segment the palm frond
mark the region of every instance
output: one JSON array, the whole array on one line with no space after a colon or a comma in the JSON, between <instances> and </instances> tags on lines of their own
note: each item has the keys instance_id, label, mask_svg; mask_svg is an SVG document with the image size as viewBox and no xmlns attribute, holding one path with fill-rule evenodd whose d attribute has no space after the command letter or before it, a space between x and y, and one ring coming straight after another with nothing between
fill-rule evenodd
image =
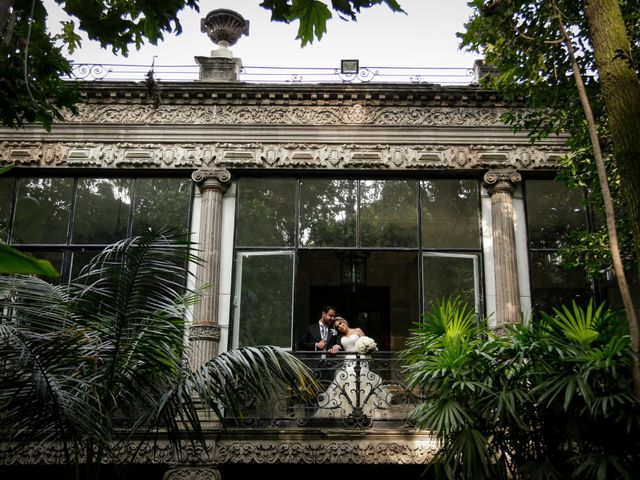
<instances>
[{"instance_id":1,"label":"palm frond","mask_svg":"<svg viewBox=\"0 0 640 480\"><path fill-rule=\"evenodd\" d=\"M273 394L282 393L282 389L289 385L292 389L289 393L297 397L308 398L318 392L319 385L305 364L289 353L278 347L272 346L255 346L230 350L219 355L197 370L193 376L192 387L199 395L202 401L220 417L228 413L241 417L248 398L268 401Z\"/></svg>"}]
</instances>

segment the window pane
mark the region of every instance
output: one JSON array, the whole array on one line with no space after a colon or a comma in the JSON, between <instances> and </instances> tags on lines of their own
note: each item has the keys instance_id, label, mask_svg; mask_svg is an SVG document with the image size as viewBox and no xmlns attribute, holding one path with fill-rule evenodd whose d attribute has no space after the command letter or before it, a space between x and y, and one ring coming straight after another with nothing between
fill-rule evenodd
<instances>
[{"instance_id":1,"label":"window pane","mask_svg":"<svg viewBox=\"0 0 640 480\"><path fill-rule=\"evenodd\" d=\"M360 182L361 228L361 245L368 247L417 247L417 182L400 180L368 180Z\"/></svg>"},{"instance_id":2,"label":"window pane","mask_svg":"<svg viewBox=\"0 0 640 480\"><path fill-rule=\"evenodd\" d=\"M424 254L424 311L430 311L433 304L442 298L458 295L472 307L479 311L477 286L478 282L478 264L476 255L466 255Z\"/></svg>"},{"instance_id":3,"label":"window pane","mask_svg":"<svg viewBox=\"0 0 640 480\"><path fill-rule=\"evenodd\" d=\"M89 250L81 249L83 250L73 251L71 259L71 273L70 277L72 280L77 278L81 273L82 269L97 255L100 253L100 250Z\"/></svg>"},{"instance_id":4,"label":"window pane","mask_svg":"<svg viewBox=\"0 0 640 480\"><path fill-rule=\"evenodd\" d=\"M93 243L104 244L112 243L126 237L131 199L131 179L80 178L77 185L75 210L72 237L72 243L87 244Z\"/></svg>"},{"instance_id":5,"label":"window pane","mask_svg":"<svg viewBox=\"0 0 640 480\"><path fill-rule=\"evenodd\" d=\"M239 254L240 296L239 312L237 316L239 332L239 346L262 345L274 345L287 348L291 348L291 333L293 286L293 253L284 254Z\"/></svg>"},{"instance_id":6,"label":"window pane","mask_svg":"<svg viewBox=\"0 0 640 480\"><path fill-rule=\"evenodd\" d=\"M531 252L532 269L533 295L534 305L536 309L552 313L552 307L559 307L564 304L569 306L574 299L579 305L586 306L593 293L584 271L577 269L568 270L563 267L561 257L555 253L545 252Z\"/></svg>"},{"instance_id":7,"label":"window pane","mask_svg":"<svg viewBox=\"0 0 640 480\"><path fill-rule=\"evenodd\" d=\"M421 195L422 239L424 248L479 248L480 244L478 182L470 180L437 179L439 180L420 181Z\"/></svg>"},{"instance_id":8,"label":"window pane","mask_svg":"<svg viewBox=\"0 0 640 480\"><path fill-rule=\"evenodd\" d=\"M347 180L305 179L301 181L300 245L308 247L335 247L356 246L356 218L357 196L356 181Z\"/></svg>"},{"instance_id":9,"label":"window pane","mask_svg":"<svg viewBox=\"0 0 640 480\"><path fill-rule=\"evenodd\" d=\"M15 180L12 178L0 177L0 242L7 242L9 233L10 219L14 188L14 184Z\"/></svg>"},{"instance_id":10,"label":"window pane","mask_svg":"<svg viewBox=\"0 0 640 480\"><path fill-rule=\"evenodd\" d=\"M182 232L187 233L188 227L189 208L191 200L191 187L192 183L190 179L174 178L137 178L135 186L135 195L133 219L133 234L138 235L151 230L158 230L164 227L178 229Z\"/></svg>"},{"instance_id":11,"label":"window pane","mask_svg":"<svg viewBox=\"0 0 640 480\"><path fill-rule=\"evenodd\" d=\"M238 245L247 246L294 246L295 218L295 202L296 180L292 178L243 178L239 183L236 241Z\"/></svg>"},{"instance_id":12,"label":"window pane","mask_svg":"<svg viewBox=\"0 0 640 480\"><path fill-rule=\"evenodd\" d=\"M551 180L528 180L526 184L526 197L527 219L530 248L558 248L565 244L570 232L574 230L586 228L586 217L583 205L584 195L582 189L571 189L558 182Z\"/></svg>"},{"instance_id":13,"label":"window pane","mask_svg":"<svg viewBox=\"0 0 640 480\"><path fill-rule=\"evenodd\" d=\"M66 274L63 271L63 261L65 252L60 250L56 251L51 251L35 250L25 251L21 249L20 250L42 260L48 260L60 275L59 277L55 278L46 278L47 281L51 283L58 284L62 281Z\"/></svg>"},{"instance_id":14,"label":"window pane","mask_svg":"<svg viewBox=\"0 0 640 480\"><path fill-rule=\"evenodd\" d=\"M68 222L72 195L73 179L67 178L24 178L19 181L14 227L12 234L14 243L53 244L66 244Z\"/></svg>"}]
</instances>

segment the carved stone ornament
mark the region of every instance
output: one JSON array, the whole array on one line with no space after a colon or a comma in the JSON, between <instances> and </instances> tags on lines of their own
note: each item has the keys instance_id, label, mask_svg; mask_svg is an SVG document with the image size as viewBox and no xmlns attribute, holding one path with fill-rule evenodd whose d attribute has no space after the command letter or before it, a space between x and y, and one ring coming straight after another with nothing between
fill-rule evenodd
<instances>
[{"instance_id":1,"label":"carved stone ornament","mask_svg":"<svg viewBox=\"0 0 640 480\"><path fill-rule=\"evenodd\" d=\"M555 167L560 156L564 153L560 147L510 144L498 145L458 145L436 144L405 145L393 144L335 144L285 143L281 144L251 143L165 144L153 143L29 142L5 142L0 143L0 162L26 166L43 167L164 168L202 169L195 181L204 180L206 175L218 175L217 180L224 183L226 174L217 173L229 168L238 169L264 168L283 169L355 169L399 170L444 169L549 169Z\"/></svg>"},{"instance_id":2,"label":"carved stone ornament","mask_svg":"<svg viewBox=\"0 0 640 480\"><path fill-rule=\"evenodd\" d=\"M219 471L212 467L193 467L180 467L174 468L166 472L163 477L163 480L221 480L221 476Z\"/></svg>"},{"instance_id":3,"label":"carved stone ornament","mask_svg":"<svg viewBox=\"0 0 640 480\"><path fill-rule=\"evenodd\" d=\"M490 194L500 191L505 191L511 194L515 191L516 185L522 181L521 175L517 172L513 170L494 170L487 172L484 176L484 183Z\"/></svg>"},{"instance_id":4,"label":"carved stone ornament","mask_svg":"<svg viewBox=\"0 0 640 480\"><path fill-rule=\"evenodd\" d=\"M194 340L207 340L220 341L220 328L218 325L204 324L196 324L189 327L189 339L193 341Z\"/></svg>"},{"instance_id":5,"label":"carved stone ornament","mask_svg":"<svg viewBox=\"0 0 640 480\"><path fill-rule=\"evenodd\" d=\"M162 464L180 466L175 469L227 464L262 464L269 463L298 464L425 464L432 460L438 449L437 441L433 438L425 436L415 439L410 436L405 440L402 435L394 435L394 438L364 440L361 436L354 440L324 439L303 440L241 441L219 440L206 451L200 447L185 443L181 451L177 451L166 441L157 441L155 447L150 443L145 443L136 453L136 444L122 445L118 448L110 451L110 455L103 457L103 463ZM0 465L49 465L64 464L65 457L62 445L56 444L43 445L35 444L26 450L22 449L18 452L11 451L4 443L0 448ZM209 478L213 477L184 477L165 477L168 478ZM215 447L215 454L210 453Z\"/></svg>"},{"instance_id":6,"label":"carved stone ornament","mask_svg":"<svg viewBox=\"0 0 640 480\"><path fill-rule=\"evenodd\" d=\"M260 463L270 464L274 463L329 464L425 464L432 460L438 449L435 439L416 442L404 441L387 441L383 442L369 441L360 441L352 442L335 440L331 441L316 440L309 442L286 441L282 442L218 442L215 460L218 464L227 463Z\"/></svg>"},{"instance_id":7,"label":"carved stone ornament","mask_svg":"<svg viewBox=\"0 0 640 480\"><path fill-rule=\"evenodd\" d=\"M329 105L307 106L266 105L162 105L156 108L152 105L130 104L78 104L79 112L76 116L70 113L65 115L65 122L72 123L127 124L181 124L235 125L357 125L406 126L426 126L505 127L499 116L507 110L503 108L464 107L395 107L363 105L359 104L338 106Z\"/></svg>"}]
</instances>

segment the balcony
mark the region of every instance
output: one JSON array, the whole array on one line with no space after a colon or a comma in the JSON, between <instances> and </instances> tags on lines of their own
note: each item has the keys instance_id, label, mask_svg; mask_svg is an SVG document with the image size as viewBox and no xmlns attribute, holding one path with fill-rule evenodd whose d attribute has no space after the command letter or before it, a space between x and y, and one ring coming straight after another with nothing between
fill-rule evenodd
<instances>
[{"instance_id":1,"label":"balcony","mask_svg":"<svg viewBox=\"0 0 640 480\"><path fill-rule=\"evenodd\" d=\"M289 428L324 429L396 429L411 428L407 423L407 415L419 401L418 397L404 387L401 366L394 352L376 352L370 355L342 352L332 355L319 352L299 352L295 355L310 368L322 387L316 396L305 401L295 398L291 391L285 391L271 399L270 403L256 403L255 399L248 399L241 420L225 419L226 428L241 429L285 429Z\"/></svg>"}]
</instances>

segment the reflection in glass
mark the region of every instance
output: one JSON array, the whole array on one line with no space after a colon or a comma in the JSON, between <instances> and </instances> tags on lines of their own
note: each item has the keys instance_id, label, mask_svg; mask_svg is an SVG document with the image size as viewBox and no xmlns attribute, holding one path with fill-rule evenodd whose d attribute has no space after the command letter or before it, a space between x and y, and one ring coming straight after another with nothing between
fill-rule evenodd
<instances>
[{"instance_id":1,"label":"reflection in glass","mask_svg":"<svg viewBox=\"0 0 640 480\"><path fill-rule=\"evenodd\" d=\"M0 177L0 242L7 242L8 238L10 221L11 209L13 201L14 184L15 180L12 178Z\"/></svg>"},{"instance_id":2,"label":"reflection in glass","mask_svg":"<svg viewBox=\"0 0 640 480\"><path fill-rule=\"evenodd\" d=\"M364 180L360 182L361 242L362 247L417 247L418 224L417 205L417 182L402 180Z\"/></svg>"},{"instance_id":3,"label":"reflection in glass","mask_svg":"<svg viewBox=\"0 0 640 480\"><path fill-rule=\"evenodd\" d=\"M19 182L14 225L12 235L14 243L45 244L66 244L68 223L72 197L73 179L69 178L22 178Z\"/></svg>"},{"instance_id":4,"label":"reflection in glass","mask_svg":"<svg viewBox=\"0 0 640 480\"><path fill-rule=\"evenodd\" d=\"M238 258L239 281L236 291L240 291L239 315L236 317L239 330L239 346L268 345L274 345L286 348L291 348L291 332L293 289L293 253L277 254L261 254L239 253Z\"/></svg>"},{"instance_id":5,"label":"reflection in glass","mask_svg":"<svg viewBox=\"0 0 640 480\"><path fill-rule=\"evenodd\" d=\"M584 199L584 192L580 189L570 189L561 183L553 180L527 180L526 185L526 198L528 233L531 248L558 248L564 245L571 231L579 229L587 229L585 209L583 205Z\"/></svg>"},{"instance_id":6,"label":"reflection in glass","mask_svg":"<svg viewBox=\"0 0 640 480\"><path fill-rule=\"evenodd\" d=\"M133 224L132 231L133 235L139 235L151 230L157 231L162 228L176 228L185 233L188 231L188 220L191 197L191 187L192 183L190 179L172 178L137 178L135 186L135 197L133 211Z\"/></svg>"},{"instance_id":7,"label":"reflection in glass","mask_svg":"<svg viewBox=\"0 0 640 480\"><path fill-rule=\"evenodd\" d=\"M438 179L420 181L421 197L422 239L424 248L480 248L480 232L478 182L473 180Z\"/></svg>"},{"instance_id":8,"label":"reflection in glass","mask_svg":"<svg viewBox=\"0 0 640 480\"><path fill-rule=\"evenodd\" d=\"M81 274L82 270L94 257L100 253L100 250L84 250L73 251L71 259L71 273L70 277L72 280L77 278Z\"/></svg>"},{"instance_id":9,"label":"reflection in glass","mask_svg":"<svg viewBox=\"0 0 640 480\"><path fill-rule=\"evenodd\" d=\"M557 308L563 304L569 306L574 299L580 305L585 307L593 293L585 272L579 269L569 270L563 267L563 260L556 252L531 252L533 293L534 309L553 313L552 307Z\"/></svg>"},{"instance_id":10,"label":"reflection in glass","mask_svg":"<svg viewBox=\"0 0 640 480\"><path fill-rule=\"evenodd\" d=\"M296 182L295 178L242 178L238 185L238 201L236 241L238 245L247 246L294 246L295 218L295 202Z\"/></svg>"},{"instance_id":11,"label":"reflection in glass","mask_svg":"<svg viewBox=\"0 0 640 480\"><path fill-rule=\"evenodd\" d=\"M105 178L80 178L77 185L75 209L72 236L72 242L78 244L103 243L112 243L126 237L131 199L131 179Z\"/></svg>"},{"instance_id":12,"label":"reflection in glass","mask_svg":"<svg viewBox=\"0 0 640 480\"><path fill-rule=\"evenodd\" d=\"M313 179L302 179L301 184L300 232L300 245L308 247L335 247L356 246L356 218L357 196L356 181L348 180Z\"/></svg>"},{"instance_id":13,"label":"reflection in glass","mask_svg":"<svg viewBox=\"0 0 640 480\"><path fill-rule=\"evenodd\" d=\"M477 255L426 253L423 258L424 298L424 311L430 311L433 304L437 301L447 297L460 295L462 299L478 312L480 311L478 286L479 282L478 259Z\"/></svg>"}]
</instances>

